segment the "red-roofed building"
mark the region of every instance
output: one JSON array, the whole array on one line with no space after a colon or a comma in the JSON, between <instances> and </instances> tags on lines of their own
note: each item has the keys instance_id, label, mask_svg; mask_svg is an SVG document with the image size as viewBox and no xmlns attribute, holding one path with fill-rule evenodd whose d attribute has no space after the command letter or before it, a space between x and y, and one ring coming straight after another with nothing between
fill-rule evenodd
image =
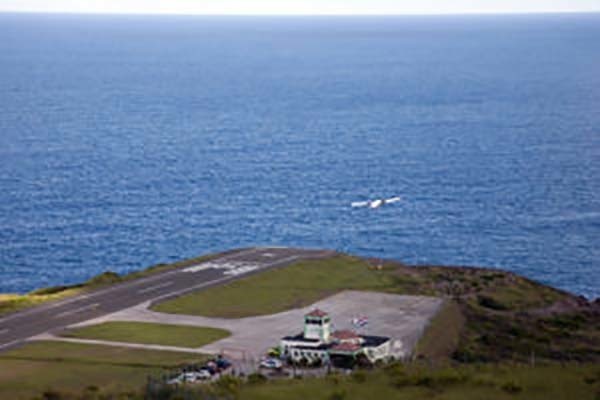
<instances>
[{"instance_id":1,"label":"red-roofed building","mask_svg":"<svg viewBox=\"0 0 600 400\"><path fill-rule=\"evenodd\" d=\"M362 349L361 345L356 343L344 342L341 343L335 344L329 349L330 354L331 353L338 353L351 354L353 355Z\"/></svg>"},{"instance_id":2,"label":"red-roofed building","mask_svg":"<svg viewBox=\"0 0 600 400\"><path fill-rule=\"evenodd\" d=\"M339 331L334 331L331 336L334 340L343 341L360 340L360 336L355 332L351 330L337 330Z\"/></svg>"},{"instance_id":3,"label":"red-roofed building","mask_svg":"<svg viewBox=\"0 0 600 400\"><path fill-rule=\"evenodd\" d=\"M305 317L312 317L321 318L326 317L329 315L328 313L317 308L316 308L309 312L310 313L305 314Z\"/></svg>"},{"instance_id":4,"label":"red-roofed building","mask_svg":"<svg viewBox=\"0 0 600 400\"><path fill-rule=\"evenodd\" d=\"M304 315L304 331L296 336L288 336L281 339L280 346L281 355L288 358L294 362L305 362L309 364L316 362L337 364L342 365L352 365L360 354L364 355L371 362L383 359L390 358L391 340L387 337L361 335L351 330L339 330L331 333L331 319L327 312L316 308Z\"/></svg>"}]
</instances>

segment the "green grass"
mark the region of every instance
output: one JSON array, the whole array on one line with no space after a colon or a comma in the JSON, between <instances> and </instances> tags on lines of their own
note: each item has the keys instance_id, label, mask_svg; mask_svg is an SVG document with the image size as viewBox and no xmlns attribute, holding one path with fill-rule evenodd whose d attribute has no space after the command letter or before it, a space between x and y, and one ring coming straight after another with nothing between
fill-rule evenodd
<instances>
[{"instance_id":1,"label":"green grass","mask_svg":"<svg viewBox=\"0 0 600 400\"><path fill-rule=\"evenodd\" d=\"M215 328L185 326L138 322L129 322L115 321L73 329L62 334L62 336L85 339L105 340L109 341L164 345L196 348L224 338L230 335L228 331Z\"/></svg>"},{"instance_id":2,"label":"green grass","mask_svg":"<svg viewBox=\"0 0 600 400\"><path fill-rule=\"evenodd\" d=\"M460 307L453 301L447 300L435 317L431 320L424 333L416 345L415 352L416 357L422 357L430 359L442 359L450 357L457 348L460 338L461 331L464 325L465 319L460 310Z\"/></svg>"},{"instance_id":3,"label":"green grass","mask_svg":"<svg viewBox=\"0 0 600 400\"><path fill-rule=\"evenodd\" d=\"M60 342L34 342L14 350L0 354L0 399L28 399L48 389L79 392L90 385L116 391L138 390L144 383L148 375L158 375L167 368L174 368L182 364L198 362L206 358L202 356L186 353L133 349L107 346L77 344Z\"/></svg>"},{"instance_id":4,"label":"green grass","mask_svg":"<svg viewBox=\"0 0 600 400\"><path fill-rule=\"evenodd\" d=\"M0 316L38 305L50 301L54 301L81 293L83 289L79 288L66 288L59 291L47 293L48 292L34 292L22 295L16 294L0 294Z\"/></svg>"},{"instance_id":5,"label":"green grass","mask_svg":"<svg viewBox=\"0 0 600 400\"><path fill-rule=\"evenodd\" d=\"M360 290L385 290L391 287L392 281L384 271L370 270L367 262L358 258L347 256L337 256L326 259L300 262L284 268L272 270L240 279L224 285L193 293L155 305L152 309L160 312L231 318L270 314L305 306L343 290L355 289Z\"/></svg>"},{"instance_id":6,"label":"green grass","mask_svg":"<svg viewBox=\"0 0 600 400\"><path fill-rule=\"evenodd\" d=\"M556 363L533 368L527 365L507 364L505 365L483 365L440 367L432 368L418 365L396 366L370 372L362 372L349 376L330 376L323 379L311 379L275 381L259 384L241 386L239 400L257 400L284 399L288 400L319 399L370 399L443 400L503 400L512 399L535 400L561 400L565 399L596 400L600 387L600 367L590 364L561 366Z\"/></svg>"}]
</instances>

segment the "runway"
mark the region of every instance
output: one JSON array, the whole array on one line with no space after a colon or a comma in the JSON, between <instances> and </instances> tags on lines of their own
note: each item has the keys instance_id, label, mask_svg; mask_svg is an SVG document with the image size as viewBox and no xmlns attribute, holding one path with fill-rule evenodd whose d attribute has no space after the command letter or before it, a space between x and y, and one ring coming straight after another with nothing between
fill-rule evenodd
<instances>
[{"instance_id":1,"label":"runway","mask_svg":"<svg viewBox=\"0 0 600 400\"><path fill-rule=\"evenodd\" d=\"M45 304L0 318L0 352L19 346L32 337L43 333L59 331L70 325L112 313L146 302L155 302L179 296L186 293L217 285L268 269L284 266L301 260L325 258L334 255L334 251L270 247L260 247L234 251L206 262L157 274L91 291L59 301Z\"/></svg>"}]
</instances>

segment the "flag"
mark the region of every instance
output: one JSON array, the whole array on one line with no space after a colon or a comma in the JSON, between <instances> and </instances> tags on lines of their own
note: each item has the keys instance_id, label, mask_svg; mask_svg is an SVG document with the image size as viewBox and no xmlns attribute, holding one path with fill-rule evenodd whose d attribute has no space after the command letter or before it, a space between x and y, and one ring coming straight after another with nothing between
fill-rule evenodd
<instances>
[{"instance_id":1,"label":"flag","mask_svg":"<svg viewBox=\"0 0 600 400\"><path fill-rule=\"evenodd\" d=\"M368 317L364 316L360 316L358 317L352 318L351 323L356 327L363 327L367 325L368 323Z\"/></svg>"}]
</instances>

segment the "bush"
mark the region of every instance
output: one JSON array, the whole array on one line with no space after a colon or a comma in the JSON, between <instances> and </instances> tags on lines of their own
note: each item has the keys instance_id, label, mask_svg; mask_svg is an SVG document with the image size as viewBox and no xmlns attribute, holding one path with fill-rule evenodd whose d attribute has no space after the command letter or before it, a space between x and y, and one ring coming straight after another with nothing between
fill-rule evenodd
<instances>
[{"instance_id":1,"label":"bush","mask_svg":"<svg viewBox=\"0 0 600 400\"><path fill-rule=\"evenodd\" d=\"M356 382L361 383L365 382L367 377L365 372L363 371L355 371L351 376L352 380L353 380Z\"/></svg>"},{"instance_id":2,"label":"bush","mask_svg":"<svg viewBox=\"0 0 600 400\"><path fill-rule=\"evenodd\" d=\"M86 285L97 285L115 283L121 281L121 276L118 274L114 272L110 271L106 271L92 278L86 282Z\"/></svg>"},{"instance_id":3,"label":"bush","mask_svg":"<svg viewBox=\"0 0 600 400\"><path fill-rule=\"evenodd\" d=\"M73 288L78 286L66 286L62 285L60 286L55 286L44 288L37 289L30 292L27 294L34 295L49 295L59 293L68 289Z\"/></svg>"},{"instance_id":4,"label":"bush","mask_svg":"<svg viewBox=\"0 0 600 400\"><path fill-rule=\"evenodd\" d=\"M519 384L514 381L511 381L504 383L501 387L502 390L506 392L511 394L515 394L521 392L522 388Z\"/></svg>"},{"instance_id":5,"label":"bush","mask_svg":"<svg viewBox=\"0 0 600 400\"><path fill-rule=\"evenodd\" d=\"M237 393L238 389L242 382L237 378L230 375L226 375L222 376L216 381L215 386L222 391L226 393L231 394Z\"/></svg>"},{"instance_id":6,"label":"bush","mask_svg":"<svg viewBox=\"0 0 600 400\"><path fill-rule=\"evenodd\" d=\"M259 373L253 373L249 375L248 376L248 383L251 384L259 384L263 383L267 381L267 378L263 375Z\"/></svg>"},{"instance_id":7,"label":"bush","mask_svg":"<svg viewBox=\"0 0 600 400\"><path fill-rule=\"evenodd\" d=\"M338 391L334 391L329 397L329 400L344 400L346 397L346 392L343 390L336 390Z\"/></svg>"},{"instance_id":8,"label":"bush","mask_svg":"<svg viewBox=\"0 0 600 400\"><path fill-rule=\"evenodd\" d=\"M390 376L394 376L403 375L405 374L405 366L400 362L396 361L388 364L384 367L385 372Z\"/></svg>"},{"instance_id":9,"label":"bush","mask_svg":"<svg viewBox=\"0 0 600 400\"><path fill-rule=\"evenodd\" d=\"M66 396L61 393L61 392L53 390L47 390L42 393L42 399L45 400L61 400L66 399Z\"/></svg>"},{"instance_id":10,"label":"bush","mask_svg":"<svg viewBox=\"0 0 600 400\"><path fill-rule=\"evenodd\" d=\"M506 310L509 308L507 306L492 297L480 295L477 298L478 304L482 306L483 307L491 309L501 311Z\"/></svg>"},{"instance_id":11,"label":"bush","mask_svg":"<svg viewBox=\"0 0 600 400\"><path fill-rule=\"evenodd\" d=\"M434 378L436 384L444 385L448 385L462 383L467 381L468 377L466 374L462 373L455 369L450 368L446 368L437 372Z\"/></svg>"}]
</instances>

